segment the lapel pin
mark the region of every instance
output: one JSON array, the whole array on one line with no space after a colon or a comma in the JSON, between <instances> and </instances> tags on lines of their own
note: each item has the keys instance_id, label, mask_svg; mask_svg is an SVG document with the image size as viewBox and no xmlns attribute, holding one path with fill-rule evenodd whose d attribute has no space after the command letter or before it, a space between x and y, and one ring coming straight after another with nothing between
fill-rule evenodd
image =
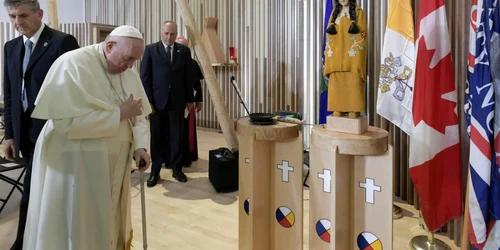
<instances>
[{"instance_id":1,"label":"lapel pin","mask_svg":"<svg viewBox=\"0 0 500 250\"><path fill-rule=\"evenodd\" d=\"M48 44L48 42L45 42L43 45L45 48Z\"/></svg>"}]
</instances>

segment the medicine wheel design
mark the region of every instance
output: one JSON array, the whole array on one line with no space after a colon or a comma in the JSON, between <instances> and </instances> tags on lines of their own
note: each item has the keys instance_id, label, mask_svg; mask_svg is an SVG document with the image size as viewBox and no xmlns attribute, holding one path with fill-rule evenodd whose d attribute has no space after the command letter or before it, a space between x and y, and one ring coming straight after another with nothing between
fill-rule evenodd
<instances>
[{"instance_id":1,"label":"medicine wheel design","mask_svg":"<svg viewBox=\"0 0 500 250\"><path fill-rule=\"evenodd\" d=\"M373 234L369 232L363 232L357 236L357 244L359 248L359 250L382 250L383 248L382 244L379 238Z\"/></svg>"},{"instance_id":2,"label":"medicine wheel design","mask_svg":"<svg viewBox=\"0 0 500 250\"><path fill-rule=\"evenodd\" d=\"M316 231L319 237L325 242L330 243L331 235L330 237L331 229L331 223L329 220L325 219L320 219L316 224Z\"/></svg>"},{"instance_id":3,"label":"medicine wheel design","mask_svg":"<svg viewBox=\"0 0 500 250\"><path fill-rule=\"evenodd\" d=\"M288 207L282 206L276 210L276 218L278 223L282 226L286 228L290 228L294 225L295 221L295 216L293 212Z\"/></svg>"}]
</instances>

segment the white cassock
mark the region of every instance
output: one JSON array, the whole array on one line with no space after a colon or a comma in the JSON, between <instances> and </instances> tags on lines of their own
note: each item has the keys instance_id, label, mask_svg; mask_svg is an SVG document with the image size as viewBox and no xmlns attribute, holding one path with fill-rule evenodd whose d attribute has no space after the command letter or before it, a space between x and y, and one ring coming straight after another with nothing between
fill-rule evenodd
<instances>
[{"instance_id":1,"label":"white cassock","mask_svg":"<svg viewBox=\"0 0 500 250\"><path fill-rule=\"evenodd\" d=\"M143 148L149 151L149 140L148 125L145 116L152 112L137 71L133 68L120 74L112 75L108 73L102 45L96 44L66 53L54 63L47 75L38 96L32 117L48 120L38 139L34 153L30 200L24 242L24 250L101 250L130 249L132 234L130 215L130 172L133 161L133 153L136 149ZM120 105L131 93L135 99L141 97L144 109L143 115L137 117L133 128L128 120L120 121Z\"/></svg>"}]
</instances>

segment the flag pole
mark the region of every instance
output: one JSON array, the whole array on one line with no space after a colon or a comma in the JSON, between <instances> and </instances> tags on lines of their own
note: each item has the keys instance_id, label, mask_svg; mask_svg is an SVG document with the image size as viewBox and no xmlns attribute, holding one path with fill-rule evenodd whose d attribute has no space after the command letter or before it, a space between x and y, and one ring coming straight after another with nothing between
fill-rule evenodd
<instances>
[{"instance_id":1,"label":"flag pole","mask_svg":"<svg viewBox=\"0 0 500 250\"><path fill-rule=\"evenodd\" d=\"M469 222L469 215L468 217L469 212L469 208L468 204L469 198L469 188L470 188L468 179L469 181L470 173L468 168L467 173L468 171L466 186L466 187L465 210L463 219L461 241L461 250L468 250L470 249L469 244L470 246L469 230L469 226L468 228Z\"/></svg>"},{"instance_id":2,"label":"flag pole","mask_svg":"<svg viewBox=\"0 0 500 250\"><path fill-rule=\"evenodd\" d=\"M451 250L451 248L444 242L440 240L435 238L434 233L430 232L427 227L424 220L423 219L421 212L419 212L420 221L421 225L428 235L423 235L415 236L415 237L411 239L409 244L411 249L414 250Z\"/></svg>"}]
</instances>

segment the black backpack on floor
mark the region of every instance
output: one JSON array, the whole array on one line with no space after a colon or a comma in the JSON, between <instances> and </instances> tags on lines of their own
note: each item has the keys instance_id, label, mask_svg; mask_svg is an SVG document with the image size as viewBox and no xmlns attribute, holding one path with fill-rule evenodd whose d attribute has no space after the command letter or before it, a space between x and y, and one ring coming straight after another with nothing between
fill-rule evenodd
<instances>
[{"instance_id":1,"label":"black backpack on floor","mask_svg":"<svg viewBox=\"0 0 500 250\"><path fill-rule=\"evenodd\" d=\"M209 180L215 189L219 193L224 193L233 192L238 190L238 180L239 176L238 165L238 151L232 152L227 148L220 148L209 151Z\"/></svg>"}]
</instances>

